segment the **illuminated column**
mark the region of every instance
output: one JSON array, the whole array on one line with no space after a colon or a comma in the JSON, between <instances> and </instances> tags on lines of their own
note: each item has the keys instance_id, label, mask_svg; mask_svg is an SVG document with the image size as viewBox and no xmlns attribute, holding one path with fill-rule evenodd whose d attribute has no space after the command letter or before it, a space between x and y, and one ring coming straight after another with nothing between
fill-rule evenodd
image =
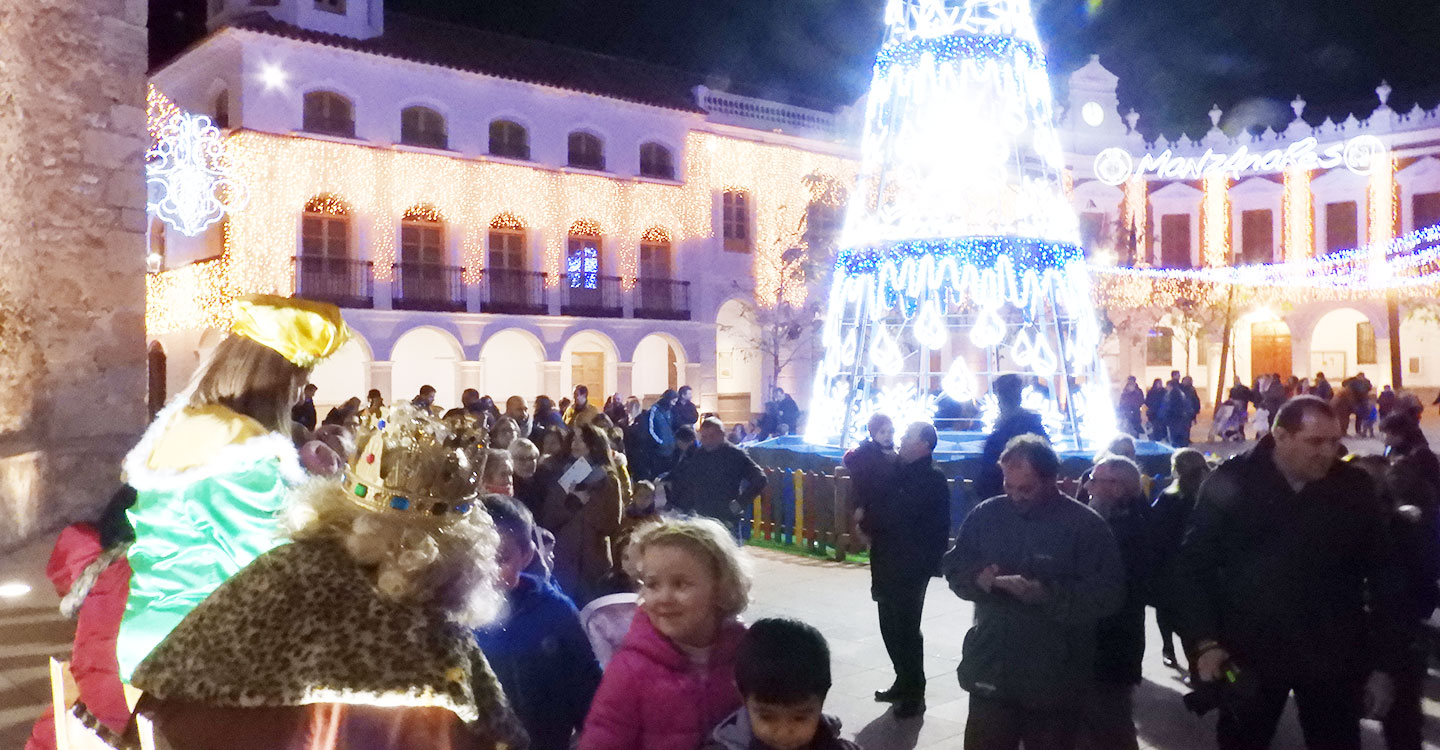
<instances>
[{"instance_id":1,"label":"illuminated column","mask_svg":"<svg viewBox=\"0 0 1440 750\"><path fill-rule=\"evenodd\" d=\"M1310 171L1292 167L1284 172L1284 234L1285 262L1308 259L1314 255L1314 222L1310 184Z\"/></svg>"},{"instance_id":2,"label":"illuminated column","mask_svg":"<svg viewBox=\"0 0 1440 750\"><path fill-rule=\"evenodd\" d=\"M1125 183L1124 194L1126 221L1126 230L1134 239L1134 256L1131 260L1132 266L1150 261L1146 250L1146 234L1148 202L1148 187L1144 178L1137 175L1132 177Z\"/></svg>"},{"instance_id":3,"label":"illuminated column","mask_svg":"<svg viewBox=\"0 0 1440 750\"><path fill-rule=\"evenodd\" d=\"M1395 193L1395 165L1393 155L1387 154L1373 159L1374 168L1371 173L1368 195L1369 226L1368 240L1372 247L1372 253L1378 253L1378 258L1372 258L1383 263L1385 256L1385 246L1394 238L1396 225L1395 214L1397 203Z\"/></svg>"},{"instance_id":4,"label":"illuminated column","mask_svg":"<svg viewBox=\"0 0 1440 750\"><path fill-rule=\"evenodd\" d=\"M1230 213L1228 195L1230 178L1222 172L1211 172L1204 177L1204 193L1201 216L1202 234L1202 264L1208 267L1228 266L1230 258Z\"/></svg>"}]
</instances>

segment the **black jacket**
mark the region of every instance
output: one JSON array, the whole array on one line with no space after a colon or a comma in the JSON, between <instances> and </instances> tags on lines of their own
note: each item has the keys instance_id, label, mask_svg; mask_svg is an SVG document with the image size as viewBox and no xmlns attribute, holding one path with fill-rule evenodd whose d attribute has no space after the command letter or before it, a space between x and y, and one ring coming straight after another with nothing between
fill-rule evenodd
<instances>
[{"instance_id":1,"label":"black jacket","mask_svg":"<svg viewBox=\"0 0 1440 750\"><path fill-rule=\"evenodd\" d=\"M979 505L964 521L955 547L944 556L945 579L956 594L975 603L974 623L964 640L958 673L962 687L975 694L1013 701L1032 708L1074 707L1093 678L1097 622L1118 611L1126 596L1125 578L1121 557L1108 525L1093 510L1060 494L1023 513L1009 497L995 497ZM1026 604L996 589L986 593L975 584L979 572L992 563L999 566L1001 575L1020 574L1039 581L1045 586L1049 597L1040 604Z\"/></svg>"},{"instance_id":2,"label":"black jacket","mask_svg":"<svg viewBox=\"0 0 1440 750\"><path fill-rule=\"evenodd\" d=\"M878 499L892 479L899 464L898 457L894 449L885 449L871 439L867 439L844 455L842 462L851 475L852 501L855 508L865 508Z\"/></svg>"},{"instance_id":3,"label":"black jacket","mask_svg":"<svg viewBox=\"0 0 1440 750\"><path fill-rule=\"evenodd\" d=\"M1440 592L1437 588L1437 581L1440 577L1440 462L1427 443L1396 447L1390 454L1391 464L1386 473L1383 491L1392 508L1411 504L1420 510L1420 519L1412 520L1392 511L1390 526L1396 555L1402 570L1403 608L1400 613L1406 622L1415 623L1428 619L1440 602Z\"/></svg>"},{"instance_id":4,"label":"black jacket","mask_svg":"<svg viewBox=\"0 0 1440 750\"><path fill-rule=\"evenodd\" d=\"M944 475L929 456L898 467L880 495L867 508L862 527L871 539L870 563L872 578L872 594L881 598L887 591L923 587L928 579L940 575L942 559L949 545L949 485Z\"/></svg>"},{"instance_id":5,"label":"black jacket","mask_svg":"<svg viewBox=\"0 0 1440 750\"><path fill-rule=\"evenodd\" d=\"M1173 483L1161 492L1151 506L1148 518L1154 569L1150 603L1157 607L1167 607L1172 605L1174 599L1169 582L1173 575L1174 566L1183 542L1191 513L1195 503L1195 497L1183 494L1177 484Z\"/></svg>"},{"instance_id":6,"label":"black jacket","mask_svg":"<svg viewBox=\"0 0 1440 750\"><path fill-rule=\"evenodd\" d=\"M730 522L738 518L731 506L732 502L739 502L742 507L765 487L766 480L762 471L743 449L727 442L710 451L698 446L669 473L670 503L675 509Z\"/></svg>"},{"instance_id":7,"label":"black jacket","mask_svg":"<svg viewBox=\"0 0 1440 750\"><path fill-rule=\"evenodd\" d=\"M1126 591L1124 602L1118 611L1101 620L1097 627L1096 641L1095 678L1102 683L1132 685L1140 683L1145 645L1145 606L1150 597L1150 589L1155 570L1155 557L1149 522L1150 509L1143 497L1135 497L1131 502L1112 513L1106 519L1116 542L1125 571Z\"/></svg>"},{"instance_id":8,"label":"black jacket","mask_svg":"<svg viewBox=\"0 0 1440 750\"><path fill-rule=\"evenodd\" d=\"M296 422L313 431L316 427L317 423L317 412L313 400L307 399L292 406L291 415L292 421Z\"/></svg>"},{"instance_id":9,"label":"black jacket","mask_svg":"<svg viewBox=\"0 0 1440 750\"><path fill-rule=\"evenodd\" d=\"M1393 669L1401 639L1398 627L1398 580L1387 534L1385 515L1370 478L1359 468L1338 462L1326 477L1295 492L1274 463L1275 438L1269 435L1251 450L1224 463L1203 483L1172 580L1182 634L1193 641L1216 640L1244 667L1276 679L1350 679L1374 669Z\"/></svg>"},{"instance_id":10,"label":"black jacket","mask_svg":"<svg viewBox=\"0 0 1440 750\"><path fill-rule=\"evenodd\" d=\"M1041 417L1034 412L1021 408L1002 415L985 441L981 458L981 464L973 486L977 500L981 501L1003 494L1003 474L998 463L1007 443L1015 437L1026 434L1035 434L1048 439Z\"/></svg>"}]
</instances>

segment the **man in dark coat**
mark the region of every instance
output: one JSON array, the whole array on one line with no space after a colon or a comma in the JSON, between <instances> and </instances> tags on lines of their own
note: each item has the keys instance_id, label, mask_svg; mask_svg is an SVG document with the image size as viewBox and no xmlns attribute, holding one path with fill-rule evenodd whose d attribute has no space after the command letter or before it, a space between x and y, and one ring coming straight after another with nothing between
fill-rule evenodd
<instances>
[{"instance_id":1,"label":"man in dark coat","mask_svg":"<svg viewBox=\"0 0 1440 750\"><path fill-rule=\"evenodd\" d=\"M773 402L776 406L776 415L780 425L788 425L790 434L797 433L799 428L799 408L797 402L781 388L777 386L773 390Z\"/></svg>"},{"instance_id":2,"label":"man in dark coat","mask_svg":"<svg viewBox=\"0 0 1440 750\"><path fill-rule=\"evenodd\" d=\"M1323 372L1317 372L1315 381L1312 387L1311 394L1321 399L1328 402L1332 400L1334 396L1333 388Z\"/></svg>"},{"instance_id":3,"label":"man in dark coat","mask_svg":"<svg viewBox=\"0 0 1440 750\"><path fill-rule=\"evenodd\" d=\"M1009 441L1015 437L1032 433L1048 440L1048 435L1039 415L1021 406L1024 382L1018 374L1004 374L994 380L992 387L999 405L1000 414L983 447L980 467L973 486L977 499L982 501L1003 493L1003 475L999 465L999 459Z\"/></svg>"},{"instance_id":4,"label":"man in dark coat","mask_svg":"<svg viewBox=\"0 0 1440 750\"><path fill-rule=\"evenodd\" d=\"M1028 750L1068 750L1074 747L1085 693L1094 677L1096 625L1119 609L1126 597L1125 574L1118 548L1106 522L1094 511L1061 494L1056 485L1060 459L1042 437L1026 435L1012 439L1001 457L1006 495L986 500L967 516L954 548L944 557L944 575L955 594L975 603L975 622L965 637L958 675L961 686L971 693L965 741L966 750L1017 750L1022 742Z\"/></svg>"},{"instance_id":5,"label":"man in dark coat","mask_svg":"<svg viewBox=\"0 0 1440 750\"><path fill-rule=\"evenodd\" d=\"M1195 678L1203 682L1218 681L1231 663L1256 689L1243 691L1219 717L1218 736L1220 750L1267 748L1290 692L1294 692L1307 747L1359 750L1359 721L1364 714L1382 715L1388 708L1402 635L1398 623L1398 577L1391 559L1384 515L1373 484L1362 470L1336 460L1343 436L1335 410L1319 398L1303 395L1286 403L1277 413L1272 431L1253 449L1224 463L1203 484L1171 582L1179 609L1182 635L1195 645Z\"/></svg>"},{"instance_id":6,"label":"man in dark coat","mask_svg":"<svg viewBox=\"0 0 1440 750\"><path fill-rule=\"evenodd\" d=\"M1401 623L1405 630L1405 652L1397 674L1394 706L1384 719L1384 732L1389 750L1418 750L1422 744L1424 684L1428 671L1429 654L1426 623L1440 603L1440 593L1436 583L1440 576L1440 463L1419 426L1418 419L1410 413L1398 412L1381 421L1380 429L1385 441L1388 464L1382 487L1390 517L1391 540L1401 570L1402 600Z\"/></svg>"},{"instance_id":7,"label":"man in dark coat","mask_svg":"<svg viewBox=\"0 0 1440 750\"><path fill-rule=\"evenodd\" d=\"M869 437L844 455L842 462L850 474L855 523L862 524L866 508L882 495L889 484L898 465L898 457L895 449L893 420L885 414L875 413L870 419L867 426Z\"/></svg>"},{"instance_id":8,"label":"man in dark coat","mask_svg":"<svg viewBox=\"0 0 1440 750\"><path fill-rule=\"evenodd\" d=\"M302 425L308 430L315 430L317 423L317 412L313 400L318 388L313 384L307 384L304 389L302 399L292 407L291 414L292 421Z\"/></svg>"},{"instance_id":9,"label":"man in dark coat","mask_svg":"<svg viewBox=\"0 0 1440 750\"><path fill-rule=\"evenodd\" d=\"M1141 471L1132 459L1110 454L1094 466L1089 484L1090 505L1108 524L1117 544L1125 571L1126 595L1120 610L1101 620L1097 628L1094 685L1087 693L1081 733L1081 746L1107 750L1138 750L1138 741L1133 719L1133 689L1141 680L1145 640L1145 610L1155 569L1155 558L1148 517L1149 505L1141 484Z\"/></svg>"},{"instance_id":10,"label":"man in dark coat","mask_svg":"<svg viewBox=\"0 0 1440 750\"><path fill-rule=\"evenodd\" d=\"M763 490L766 482L763 472L744 450L726 441L724 425L718 418L708 417L700 423L699 443L695 450L669 474L669 503L674 509L718 519L734 532L748 503Z\"/></svg>"},{"instance_id":11,"label":"man in dark coat","mask_svg":"<svg viewBox=\"0 0 1440 750\"><path fill-rule=\"evenodd\" d=\"M697 424L699 417L698 407L693 401L693 390L690 386L686 385L680 387L677 392L677 399L671 410L672 424L675 428L686 425L693 427Z\"/></svg>"},{"instance_id":12,"label":"man in dark coat","mask_svg":"<svg viewBox=\"0 0 1440 750\"><path fill-rule=\"evenodd\" d=\"M949 543L949 485L944 475L933 463L933 452L939 440L935 428L928 423L918 422L908 427L899 447L899 466L877 499L868 506L861 526L871 540L872 597L877 603L880 631L896 674L895 684L875 694L878 701L896 702L895 715L902 719L918 715L923 709L925 682L921 620L929 579L939 575L941 562Z\"/></svg>"}]
</instances>

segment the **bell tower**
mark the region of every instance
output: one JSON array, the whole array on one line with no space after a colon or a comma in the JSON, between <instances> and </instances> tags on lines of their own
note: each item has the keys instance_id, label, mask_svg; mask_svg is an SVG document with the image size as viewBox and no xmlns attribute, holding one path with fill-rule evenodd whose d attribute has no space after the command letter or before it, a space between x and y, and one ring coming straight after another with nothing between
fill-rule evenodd
<instances>
[{"instance_id":1,"label":"bell tower","mask_svg":"<svg viewBox=\"0 0 1440 750\"><path fill-rule=\"evenodd\" d=\"M338 35L359 39L367 39L379 36L383 33L384 0L207 0L207 24L212 29L261 13L267 14L279 21L311 31Z\"/></svg>"}]
</instances>

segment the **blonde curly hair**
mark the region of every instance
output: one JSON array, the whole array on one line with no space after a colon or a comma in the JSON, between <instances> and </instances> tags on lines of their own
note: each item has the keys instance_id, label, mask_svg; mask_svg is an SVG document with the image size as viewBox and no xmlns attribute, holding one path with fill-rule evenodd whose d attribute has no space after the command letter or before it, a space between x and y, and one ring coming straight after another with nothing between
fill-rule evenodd
<instances>
[{"instance_id":1,"label":"blonde curly hair","mask_svg":"<svg viewBox=\"0 0 1440 750\"><path fill-rule=\"evenodd\" d=\"M497 558L500 538L487 513L477 508L461 518L444 522L422 514L399 512L375 512L355 504L341 482L315 479L296 489L287 508L282 528L293 541L324 540L339 541L359 565L370 570L381 595L394 601L435 602L445 610L450 620L469 629L496 620L505 599L498 587L499 569Z\"/></svg>"},{"instance_id":2,"label":"blonde curly hair","mask_svg":"<svg viewBox=\"0 0 1440 750\"><path fill-rule=\"evenodd\" d=\"M701 517L663 519L636 528L632 535L630 544L637 559L642 559L646 550L652 547L667 546L684 550L709 565L716 578L720 610L725 617L737 616L748 607L750 590L753 582L748 558L743 554L734 538L723 524L713 519ZM644 579L643 565L640 574Z\"/></svg>"}]
</instances>

